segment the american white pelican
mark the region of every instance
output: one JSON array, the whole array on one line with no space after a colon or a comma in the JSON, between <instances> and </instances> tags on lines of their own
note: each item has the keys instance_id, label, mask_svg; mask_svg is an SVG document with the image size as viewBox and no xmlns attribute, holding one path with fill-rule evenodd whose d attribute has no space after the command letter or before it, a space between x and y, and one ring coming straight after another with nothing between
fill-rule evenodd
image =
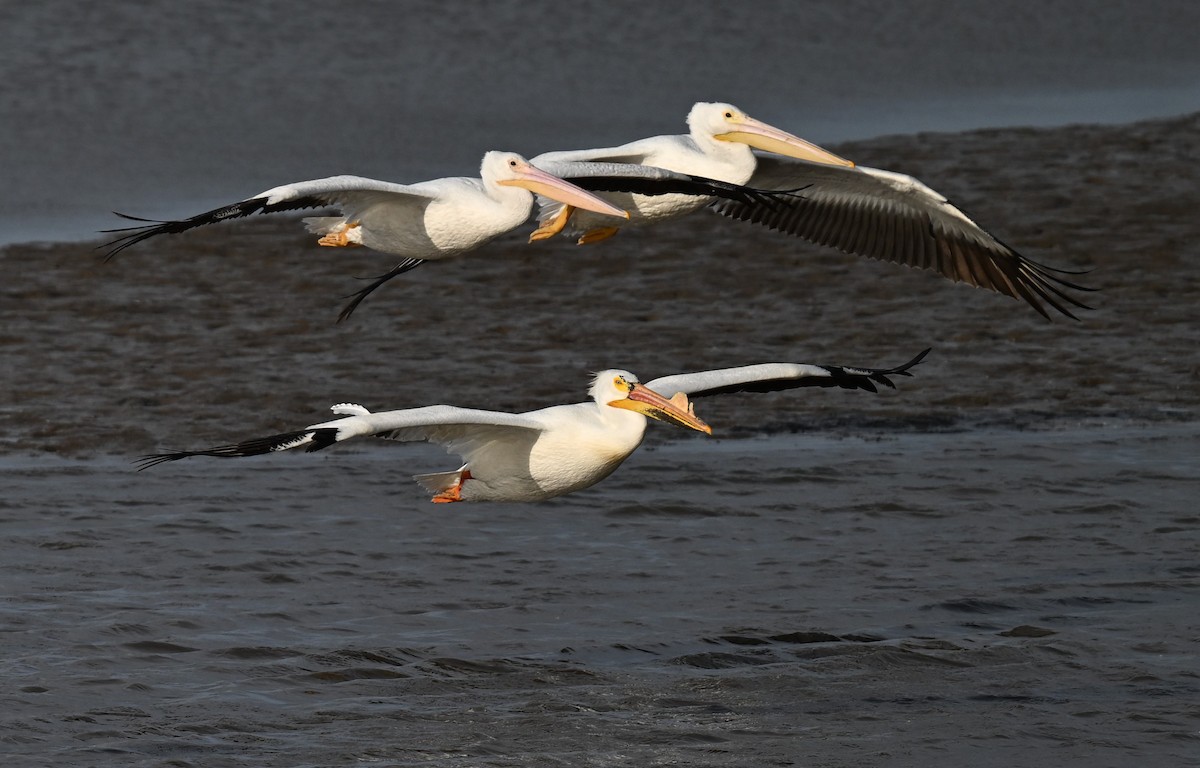
<instances>
[{"instance_id":1,"label":"american white pelican","mask_svg":"<svg viewBox=\"0 0 1200 768\"><path fill-rule=\"evenodd\" d=\"M817 162L851 166L850 162L811 143L753 118L730 104L701 102L694 105L687 118L689 135L660 135L609 148L545 152L531 159L534 165L550 172L571 173L571 164L580 162L642 165L742 185L753 175L756 160L751 147ZM630 224L648 224L689 213L712 201L712 197L683 194L647 196L642 193L605 196L630 212ZM531 235L531 240L548 238L562 230L570 218L573 232L581 231L580 244L606 239L619 231L614 222L574 212L569 204L543 204L538 220L544 225Z\"/></svg>"},{"instance_id":2,"label":"american white pelican","mask_svg":"<svg viewBox=\"0 0 1200 768\"><path fill-rule=\"evenodd\" d=\"M569 173L570 161L644 164L743 185L757 191L757 199L705 198L678 195L648 198L636 195L604 195L632 214L626 225L648 224L688 213L705 205L724 216L756 223L853 254L933 270L949 278L1025 300L1045 317L1049 317L1043 303L1074 319L1066 305L1088 308L1063 290L1091 290L1059 277L1070 272L1051 268L1025 258L978 225L944 197L912 176L857 165L821 148L747 117L740 109L728 104L697 103L688 115L689 136L657 136L613 148L544 153L530 162L552 173ZM572 211L569 204L543 202L534 239L550 237L570 225L572 233L582 233L579 243L596 242L614 234L622 223ZM794 194L767 195L772 191Z\"/></svg>"},{"instance_id":3,"label":"american white pelican","mask_svg":"<svg viewBox=\"0 0 1200 768\"><path fill-rule=\"evenodd\" d=\"M356 437L373 436L402 441L430 441L462 457L465 463L455 471L415 476L415 480L434 493L433 502L476 501L540 501L586 488L609 476L641 443L648 417L711 434L711 428L696 417L689 399L733 392L767 392L807 386L838 387L876 392L876 384L893 387L890 376L905 376L930 351L926 350L904 365L888 369L866 369L824 365L773 363L667 376L642 384L629 371L607 370L596 375L589 392L592 401L515 414L439 405L374 413L356 404L337 404L331 409L342 418L315 424L303 429L204 450L161 453L142 457L140 469L193 456L245 457L298 448L313 451Z\"/></svg>"},{"instance_id":4,"label":"american white pelican","mask_svg":"<svg viewBox=\"0 0 1200 768\"><path fill-rule=\"evenodd\" d=\"M366 296L386 281L429 260L442 259L466 253L523 224L531 217L535 193L606 216L627 217L626 212L586 191L538 169L517 154L493 151L485 154L480 168L481 178L445 178L405 185L346 175L300 182L272 188L245 200L179 221L155 221L117 214L129 219L149 225L106 231L129 233L109 243L108 258L149 237L182 232L193 228L253 214L323 207L339 208L342 216L305 218L309 231L323 235L317 242L325 246L363 245L404 259L355 295L337 319L346 319Z\"/></svg>"}]
</instances>

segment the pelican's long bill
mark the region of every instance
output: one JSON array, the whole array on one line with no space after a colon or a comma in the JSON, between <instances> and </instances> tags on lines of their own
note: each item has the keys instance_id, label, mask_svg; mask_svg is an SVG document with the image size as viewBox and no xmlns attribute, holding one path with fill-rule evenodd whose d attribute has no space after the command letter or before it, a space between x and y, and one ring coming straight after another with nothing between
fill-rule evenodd
<instances>
[{"instance_id":1,"label":"pelican's long bill","mask_svg":"<svg viewBox=\"0 0 1200 768\"><path fill-rule=\"evenodd\" d=\"M757 149L822 164L854 167L854 163L824 149L817 145L745 115L739 115L740 119L734 119L738 126L733 130L715 135L716 139L743 143Z\"/></svg>"},{"instance_id":2,"label":"pelican's long bill","mask_svg":"<svg viewBox=\"0 0 1200 768\"><path fill-rule=\"evenodd\" d=\"M639 383L632 383L626 398L607 403L611 406L634 411L654 419L703 432L712 435L712 429L709 425L697 418L688 406L681 407L680 403L687 403L686 397L668 399L660 394Z\"/></svg>"},{"instance_id":3,"label":"pelican's long bill","mask_svg":"<svg viewBox=\"0 0 1200 768\"><path fill-rule=\"evenodd\" d=\"M528 163L516 160L510 160L510 165L519 178L501 180L496 183L503 185L517 186L568 205L594 212L630 219L628 212L611 204L599 197L560 178L539 169Z\"/></svg>"}]
</instances>

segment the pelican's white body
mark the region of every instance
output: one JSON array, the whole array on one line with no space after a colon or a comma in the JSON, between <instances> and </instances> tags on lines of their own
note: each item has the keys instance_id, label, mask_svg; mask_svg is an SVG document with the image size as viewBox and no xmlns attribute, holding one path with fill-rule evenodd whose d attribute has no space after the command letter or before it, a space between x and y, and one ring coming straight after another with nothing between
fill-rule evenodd
<instances>
[{"instance_id":1,"label":"pelican's white body","mask_svg":"<svg viewBox=\"0 0 1200 768\"><path fill-rule=\"evenodd\" d=\"M463 483L461 493L463 501L486 500L534 501L559 496L589 487L608 477L641 444L646 428L647 417L633 412L609 407L595 402L550 407L527 415L538 420L542 427L527 450L510 443L498 446L492 451L482 450L468 457L466 466L472 478ZM433 488L426 486L431 491L445 490L449 485Z\"/></svg>"},{"instance_id":2,"label":"pelican's white body","mask_svg":"<svg viewBox=\"0 0 1200 768\"><path fill-rule=\"evenodd\" d=\"M404 194L374 197L360 194L355 204L344 204L342 217L309 217L304 219L309 231L322 235L345 231L349 240L381 252L428 260L447 258L466 253L523 224L530 217L533 199L529 192L518 188L487 185L480 179L457 177L433 180L410 185L394 185L403 188ZM362 184L367 180L354 177L337 177L321 182L330 183L342 182Z\"/></svg>"},{"instance_id":3,"label":"pelican's white body","mask_svg":"<svg viewBox=\"0 0 1200 768\"><path fill-rule=\"evenodd\" d=\"M456 256L473 250L529 221L535 197L528 189L500 183L516 177L509 170L509 162L522 159L510 153L488 152L480 166L481 178L451 177L410 184L400 184L346 175L279 186L254 197L267 199L269 205L306 197L317 197L340 209L342 216L305 218L308 229L317 234L345 233L348 240L382 252L416 259L433 260Z\"/></svg>"},{"instance_id":4,"label":"pelican's white body","mask_svg":"<svg viewBox=\"0 0 1200 768\"><path fill-rule=\"evenodd\" d=\"M521 414L511 414L441 405L368 414L358 406L336 405L334 411L355 415L314 425L310 429L337 427L337 441L371 435L402 441L428 440L444 447L449 452L462 456L465 462L459 470L415 477L431 492L442 492L461 484L460 496L463 501L539 501L584 489L605 479L642 443L648 418L640 413L607 405L627 396L612 385L616 375L636 382L632 374L614 370L597 374L588 402L550 407Z\"/></svg>"}]
</instances>

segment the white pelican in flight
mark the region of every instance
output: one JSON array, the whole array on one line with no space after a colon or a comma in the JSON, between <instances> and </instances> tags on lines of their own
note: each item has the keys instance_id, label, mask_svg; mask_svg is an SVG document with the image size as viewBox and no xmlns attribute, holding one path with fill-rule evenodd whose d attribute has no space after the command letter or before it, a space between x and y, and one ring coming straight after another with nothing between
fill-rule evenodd
<instances>
[{"instance_id":1,"label":"white pelican in flight","mask_svg":"<svg viewBox=\"0 0 1200 768\"><path fill-rule=\"evenodd\" d=\"M356 294L338 318L344 320L368 294L388 280L429 260L442 259L469 252L525 223L531 216L535 193L609 217L627 217L626 212L586 191L538 169L518 154L492 151L484 155L480 170L481 178L445 178L406 185L346 175L277 186L245 200L179 221L157 222L121 215L149 225L106 231L128 233L109 244L108 258L149 237L182 232L197 227L253 214L323 207L339 208L342 216L305 218L309 231L323 235L317 243L327 246L361 245L404 258L390 271Z\"/></svg>"},{"instance_id":2,"label":"white pelican in flight","mask_svg":"<svg viewBox=\"0 0 1200 768\"><path fill-rule=\"evenodd\" d=\"M688 213L705 205L725 216L759 224L849 253L937 272L950 279L1022 299L1048 318L1044 304L1073 319L1069 306L1088 308L1064 290L1091 290L1059 277L1075 273L1048 267L1025 258L988 232L937 192L909 175L859 165L755 120L730 104L697 103L688 115L689 136L657 136L613 148L545 153L530 161L553 174L567 168L571 161L630 163L662 167L681 173L695 174L752 188L760 195L756 201L673 196L651 198L623 195L604 195L631 214L628 225L648 224ZM553 202L542 205L537 240L552 236L571 224L572 232L581 232L580 244L602 240L617 232L622 222L572 212L569 204ZM792 194L769 196L772 191Z\"/></svg>"},{"instance_id":3,"label":"white pelican in flight","mask_svg":"<svg viewBox=\"0 0 1200 768\"><path fill-rule=\"evenodd\" d=\"M850 162L816 145L753 118L730 104L701 102L694 105L687 118L690 133L686 135L663 135L646 138L615 147L547 152L530 159L533 164L552 173L561 172L570 176L573 163L609 163L649 166L743 186L755 171L755 157L752 147L818 163L852 166ZM648 224L690 213L711 202L713 198L688 194L676 194L652 196L623 194L606 196L620 202L624 210L630 211L630 224ZM531 240L545 239L561 231L570 218L573 232L581 231L580 244L605 240L620 231L613 221L575 213L569 204L548 204L542 206L539 218L544 225L531 235Z\"/></svg>"},{"instance_id":4,"label":"white pelican in flight","mask_svg":"<svg viewBox=\"0 0 1200 768\"><path fill-rule=\"evenodd\" d=\"M490 152L483 157L480 178L446 178L405 185L346 175L282 185L239 202L178 221L155 221L116 214L147 225L109 231L128 233L108 244L107 258L145 239L249 215L321 207L339 207L342 216L304 218L309 231L323 235L317 243L324 246L364 246L403 258L395 267L356 293L337 318L344 321L372 291L387 281L430 260L443 259L467 253L527 222L531 216L535 194L593 212L604 218L628 218L629 213L594 195L592 191L621 192L636 191L646 195L690 194L718 198L770 209L793 195L788 192L764 193L738 185L698 176L626 164L574 163L565 168L573 180L541 170L514 153Z\"/></svg>"},{"instance_id":5,"label":"white pelican in flight","mask_svg":"<svg viewBox=\"0 0 1200 768\"><path fill-rule=\"evenodd\" d=\"M415 476L415 480L434 493L433 502L478 501L539 501L591 487L611 474L642 442L648 417L711 434L711 428L695 416L689 398L744 391L764 392L814 386L877 391L876 384L893 387L890 376L905 376L930 350L926 350L907 363L891 369L865 369L826 365L772 363L667 376L642 384L629 371L605 370L594 377L588 402L554 406L520 414L477 410L441 405L373 413L356 404L337 404L331 410L341 418L314 424L303 429L204 450L161 453L142 457L140 469L193 456L244 457L300 448L310 452L353 438L373 436L402 441L429 441L461 456L465 464L455 471Z\"/></svg>"}]
</instances>

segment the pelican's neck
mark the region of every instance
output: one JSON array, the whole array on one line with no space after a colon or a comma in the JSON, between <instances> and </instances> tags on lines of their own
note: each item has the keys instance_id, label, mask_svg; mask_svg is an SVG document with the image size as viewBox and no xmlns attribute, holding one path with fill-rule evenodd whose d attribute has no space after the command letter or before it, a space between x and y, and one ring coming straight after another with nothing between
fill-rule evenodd
<instances>
[{"instance_id":1,"label":"pelican's neck","mask_svg":"<svg viewBox=\"0 0 1200 768\"><path fill-rule=\"evenodd\" d=\"M518 209L525 204L531 211L534 199L533 193L523 187L498 183L503 178L510 178L503 156L493 152L489 152L481 165L479 183L483 193L489 198L500 203L506 208Z\"/></svg>"},{"instance_id":2,"label":"pelican's neck","mask_svg":"<svg viewBox=\"0 0 1200 768\"><path fill-rule=\"evenodd\" d=\"M485 193L492 199L502 204L507 208L515 208L526 205L531 211L534 201L534 193L521 187L506 185L490 182L485 179L483 185Z\"/></svg>"},{"instance_id":3,"label":"pelican's neck","mask_svg":"<svg viewBox=\"0 0 1200 768\"><path fill-rule=\"evenodd\" d=\"M711 131L692 126L688 137L709 162L719 166L720 170L713 169L704 174L732 183L742 184L749 180L752 175L756 164L756 160L750 147L740 142L717 140Z\"/></svg>"},{"instance_id":4,"label":"pelican's neck","mask_svg":"<svg viewBox=\"0 0 1200 768\"><path fill-rule=\"evenodd\" d=\"M640 413L610 406L605 403L597 402L600 418L604 425L605 432L613 438L627 445L630 451L637 447L643 439L649 418Z\"/></svg>"},{"instance_id":5,"label":"pelican's neck","mask_svg":"<svg viewBox=\"0 0 1200 768\"><path fill-rule=\"evenodd\" d=\"M487 209L476 209L472 214L473 218L480 223L487 222L499 230L506 231L521 224L529 218L534 206L535 197L533 193L521 187L497 184L495 180L485 176L479 180L475 180L481 197L490 202L491 206Z\"/></svg>"},{"instance_id":6,"label":"pelican's neck","mask_svg":"<svg viewBox=\"0 0 1200 768\"><path fill-rule=\"evenodd\" d=\"M595 405L597 415L605 431L624 440L634 441L630 450L640 443L646 428L648 417L638 412L615 407L607 404L625 396L624 393L617 391L610 383L613 376L619 373L628 373L615 371L607 371L597 374L588 394Z\"/></svg>"}]
</instances>

